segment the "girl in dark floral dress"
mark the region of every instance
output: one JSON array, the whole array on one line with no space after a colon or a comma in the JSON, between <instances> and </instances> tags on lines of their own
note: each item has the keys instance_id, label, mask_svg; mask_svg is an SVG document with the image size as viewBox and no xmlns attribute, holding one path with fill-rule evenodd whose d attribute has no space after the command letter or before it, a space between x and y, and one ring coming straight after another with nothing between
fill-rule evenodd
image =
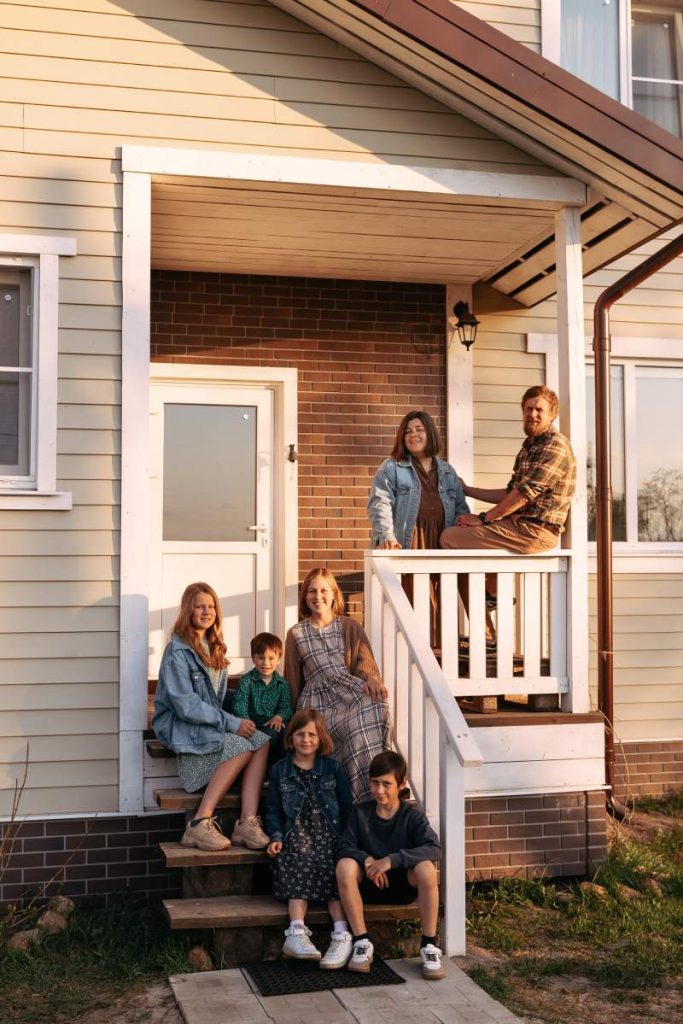
<instances>
[{"instance_id":1,"label":"girl in dark floral dress","mask_svg":"<svg viewBox=\"0 0 683 1024\"><path fill-rule=\"evenodd\" d=\"M295 712L286 730L284 744L288 754L271 769L267 794L266 825L271 839L267 852L273 860L273 893L276 898L288 900L290 924L285 933L283 955L289 958L320 961L322 969L337 969L340 950L346 951L350 937L335 882L336 842L343 829L352 803L350 789L343 767L329 755L334 747L321 714L312 708ZM311 932L305 925L305 916L310 900L327 903L334 925L330 946L323 959L310 939Z\"/></svg>"}]
</instances>

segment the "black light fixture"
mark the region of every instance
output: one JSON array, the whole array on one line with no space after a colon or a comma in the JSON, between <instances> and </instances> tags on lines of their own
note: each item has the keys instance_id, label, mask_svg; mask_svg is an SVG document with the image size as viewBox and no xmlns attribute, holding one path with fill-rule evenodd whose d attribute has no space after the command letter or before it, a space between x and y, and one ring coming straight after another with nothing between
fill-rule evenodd
<instances>
[{"instance_id":1,"label":"black light fixture","mask_svg":"<svg viewBox=\"0 0 683 1024\"><path fill-rule=\"evenodd\" d=\"M454 314L457 319L456 326L460 342L465 346L468 351L475 341L479 322L470 310L467 302L459 301L454 306L453 310Z\"/></svg>"}]
</instances>

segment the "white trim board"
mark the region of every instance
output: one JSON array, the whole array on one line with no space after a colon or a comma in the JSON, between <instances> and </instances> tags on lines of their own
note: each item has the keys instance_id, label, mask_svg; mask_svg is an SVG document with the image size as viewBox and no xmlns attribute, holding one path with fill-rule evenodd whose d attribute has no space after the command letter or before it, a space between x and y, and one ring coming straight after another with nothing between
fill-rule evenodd
<instances>
[{"instance_id":1,"label":"white trim board","mask_svg":"<svg viewBox=\"0 0 683 1024\"><path fill-rule=\"evenodd\" d=\"M367 161L347 161L214 151L124 145L121 151L122 171L156 175L170 175L252 182L284 183L368 191L423 193L443 196L530 200L557 206L583 206L587 200L587 187L575 179L560 176L526 175L457 170L441 167L393 165Z\"/></svg>"}]
</instances>

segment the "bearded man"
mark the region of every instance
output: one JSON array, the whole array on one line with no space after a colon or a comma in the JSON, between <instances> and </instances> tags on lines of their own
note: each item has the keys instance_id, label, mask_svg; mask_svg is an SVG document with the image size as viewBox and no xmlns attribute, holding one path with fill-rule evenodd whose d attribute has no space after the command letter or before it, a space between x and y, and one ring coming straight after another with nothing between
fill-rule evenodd
<instances>
[{"instance_id":1,"label":"bearded man","mask_svg":"<svg viewBox=\"0 0 683 1024\"><path fill-rule=\"evenodd\" d=\"M478 515L466 514L459 516L455 525L447 528L441 533L440 546L446 549L503 549L522 554L543 551L555 547L564 528L576 482L576 460L568 439L553 427L552 423L559 411L559 400L555 393L544 386L535 386L528 389L522 397L523 426L526 438L515 460L512 476L505 489L489 489L470 487L463 482L464 494L468 497L493 503L493 507Z\"/></svg>"}]
</instances>

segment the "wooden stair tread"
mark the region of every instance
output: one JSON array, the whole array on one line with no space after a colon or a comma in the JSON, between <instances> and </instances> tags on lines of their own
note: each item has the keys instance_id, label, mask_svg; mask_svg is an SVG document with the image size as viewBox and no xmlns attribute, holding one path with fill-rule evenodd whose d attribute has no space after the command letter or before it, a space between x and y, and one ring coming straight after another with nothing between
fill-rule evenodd
<instances>
[{"instance_id":1,"label":"wooden stair tread","mask_svg":"<svg viewBox=\"0 0 683 1024\"><path fill-rule=\"evenodd\" d=\"M171 929L197 929L269 926L286 926L289 921L286 902L267 896L243 896L236 896L193 899L164 900L162 904ZM405 905L366 905L363 912L368 921L413 919L420 915L416 902ZM307 912L307 922L322 925L330 920L327 905L311 904Z\"/></svg>"},{"instance_id":2,"label":"wooden stair tread","mask_svg":"<svg viewBox=\"0 0 683 1024\"><path fill-rule=\"evenodd\" d=\"M174 758L176 757L175 752L163 746L163 744L157 739L148 739L146 742L146 750L150 757L155 759Z\"/></svg>"},{"instance_id":3,"label":"wooden stair tread","mask_svg":"<svg viewBox=\"0 0 683 1024\"><path fill-rule=\"evenodd\" d=\"M245 847L233 846L226 850L212 852L204 851L194 848L182 846L180 842L158 844L165 858L166 866L171 868L194 867L227 866L267 862L269 858L264 850L250 850Z\"/></svg>"},{"instance_id":4,"label":"wooden stair tread","mask_svg":"<svg viewBox=\"0 0 683 1024\"><path fill-rule=\"evenodd\" d=\"M182 789L176 788L154 790L154 797L158 805L162 809L171 811L192 810L200 804L203 794L202 792L194 793L189 793ZM239 793L229 792L217 803L217 809L237 809L241 806Z\"/></svg>"}]
</instances>

